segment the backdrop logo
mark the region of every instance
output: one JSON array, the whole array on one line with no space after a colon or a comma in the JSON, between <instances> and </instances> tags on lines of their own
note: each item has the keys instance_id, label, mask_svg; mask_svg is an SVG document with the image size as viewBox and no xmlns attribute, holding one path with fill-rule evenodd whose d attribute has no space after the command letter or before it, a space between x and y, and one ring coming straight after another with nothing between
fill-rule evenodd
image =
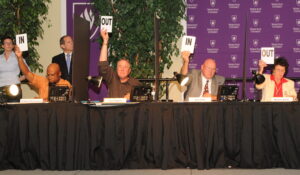
<instances>
[{"instance_id":1,"label":"backdrop logo","mask_svg":"<svg viewBox=\"0 0 300 175\"><path fill-rule=\"evenodd\" d=\"M272 2L271 5L273 9L278 9L283 8L283 6L284 4L279 1L281 0L275 0L275 2Z\"/></svg>"},{"instance_id":2,"label":"backdrop logo","mask_svg":"<svg viewBox=\"0 0 300 175\"><path fill-rule=\"evenodd\" d=\"M279 34L277 34L272 37L274 37L274 41L276 42L272 43L274 42L271 43L272 47L277 48L275 49L283 48L284 45L281 41L280 43L281 37Z\"/></svg>"},{"instance_id":3,"label":"backdrop logo","mask_svg":"<svg viewBox=\"0 0 300 175\"><path fill-rule=\"evenodd\" d=\"M249 87L249 92L251 93L255 93L255 90L257 90L253 87Z\"/></svg>"},{"instance_id":4,"label":"backdrop logo","mask_svg":"<svg viewBox=\"0 0 300 175\"><path fill-rule=\"evenodd\" d=\"M274 23L271 23L273 29L274 28L282 28L283 27L283 23L280 23L281 17L279 14L275 14L273 17Z\"/></svg>"},{"instance_id":5,"label":"backdrop logo","mask_svg":"<svg viewBox=\"0 0 300 175\"><path fill-rule=\"evenodd\" d=\"M300 66L300 59L296 59L296 65L299 66Z\"/></svg>"},{"instance_id":6,"label":"backdrop logo","mask_svg":"<svg viewBox=\"0 0 300 175\"><path fill-rule=\"evenodd\" d=\"M254 27L258 27L259 23L259 19L253 19L253 25Z\"/></svg>"},{"instance_id":7,"label":"backdrop logo","mask_svg":"<svg viewBox=\"0 0 300 175\"><path fill-rule=\"evenodd\" d=\"M212 48L215 47L216 44L216 40L210 40L210 45Z\"/></svg>"},{"instance_id":8,"label":"backdrop logo","mask_svg":"<svg viewBox=\"0 0 300 175\"><path fill-rule=\"evenodd\" d=\"M195 19L195 16L193 15L189 15L189 22L194 23Z\"/></svg>"},{"instance_id":9,"label":"backdrop logo","mask_svg":"<svg viewBox=\"0 0 300 175\"><path fill-rule=\"evenodd\" d=\"M275 42L279 42L280 40L280 35L274 35L274 40Z\"/></svg>"},{"instance_id":10,"label":"backdrop logo","mask_svg":"<svg viewBox=\"0 0 300 175\"><path fill-rule=\"evenodd\" d=\"M300 46L300 39L296 39L296 44L299 48Z\"/></svg>"},{"instance_id":11,"label":"backdrop logo","mask_svg":"<svg viewBox=\"0 0 300 175\"><path fill-rule=\"evenodd\" d=\"M252 43L254 47L257 47L259 43L259 40L257 39L253 39Z\"/></svg>"},{"instance_id":12,"label":"backdrop logo","mask_svg":"<svg viewBox=\"0 0 300 175\"><path fill-rule=\"evenodd\" d=\"M252 18L252 23L253 27L248 28L250 29L250 33L261 33L262 29L263 28L259 27L259 19L258 18L254 18L253 20Z\"/></svg>"},{"instance_id":13,"label":"backdrop logo","mask_svg":"<svg viewBox=\"0 0 300 175\"><path fill-rule=\"evenodd\" d=\"M230 9L239 9L240 7L240 3L237 2L237 0L230 0L232 1L228 3L229 10Z\"/></svg>"},{"instance_id":14,"label":"backdrop logo","mask_svg":"<svg viewBox=\"0 0 300 175\"><path fill-rule=\"evenodd\" d=\"M300 6L300 0L296 0L296 4L299 8Z\"/></svg>"},{"instance_id":15,"label":"backdrop logo","mask_svg":"<svg viewBox=\"0 0 300 175\"><path fill-rule=\"evenodd\" d=\"M237 49L241 46L240 45L237 41L238 39L237 35L232 35L230 36L231 42L232 43L228 43L228 48L233 49Z\"/></svg>"},{"instance_id":16,"label":"backdrop logo","mask_svg":"<svg viewBox=\"0 0 300 175\"><path fill-rule=\"evenodd\" d=\"M76 9L74 9L78 15L79 14L81 15L79 16L89 22L90 34L90 39L93 39L99 31L99 26L96 26L95 23L95 16L92 9L89 6L88 8L86 3L83 9L82 6L78 5Z\"/></svg>"},{"instance_id":17,"label":"backdrop logo","mask_svg":"<svg viewBox=\"0 0 300 175\"><path fill-rule=\"evenodd\" d=\"M198 4L194 1L196 0L189 0L188 2L190 3L187 3L187 8L190 9L197 9L198 8Z\"/></svg>"},{"instance_id":18,"label":"backdrop logo","mask_svg":"<svg viewBox=\"0 0 300 175\"><path fill-rule=\"evenodd\" d=\"M216 5L216 0L210 0L210 5L213 9Z\"/></svg>"},{"instance_id":19,"label":"backdrop logo","mask_svg":"<svg viewBox=\"0 0 300 175\"><path fill-rule=\"evenodd\" d=\"M296 25L300 27L300 19L296 19Z\"/></svg>"},{"instance_id":20,"label":"backdrop logo","mask_svg":"<svg viewBox=\"0 0 300 175\"><path fill-rule=\"evenodd\" d=\"M281 15L278 14L274 15L274 20L275 22L279 22L280 20L280 16Z\"/></svg>"},{"instance_id":21,"label":"backdrop logo","mask_svg":"<svg viewBox=\"0 0 300 175\"><path fill-rule=\"evenodd\" d=\"M213 29L214 28L216 24L216 20L210 20L210 25Z\"/></svg>"},{"instance_id":22,"label":"backdrop logo","mask_svg":"<svg viewBox=\"0 0 300 175\"><path fill-rule=\"evenodd\" d=\"M257 59L253 59L252 62L253 66L257 67L258 63L258 60Z\"/></svg>"},{"instance_id":23,"label":"backdrop logo","mask_svg":"<svg viewBox=\"0 0 300 175\"><path fill-rule=\"evenodd\" d=\"M232 78L237 78L237 75L236 74L232 74L231 77Z\"/></svg>"},{"instance_id":24,"label":"backdrop logo","mask_svg":"<svg viewBox=\"0 0 300 175\"><path fill-rule=\"evenodd\" d=\"M231 35L231 41L235 43L237 40L237 35Z\"/></svg>"},{"instance_id":25,"label":"backdrop logo","mask_svg":"<svg viewBox=\"0 0 300 175\"><path fill-rule=\"evenodd\" d=\"M231 60L232 62L236 62L237 60L237 55L231 55Z\"/></svg>"},{"instance_id":26,"label":"backdrop logo","mask_svg":"<svg viewBox=\"0 0 300 175\"><path fill-rule=\"evenodd\" d=\"M256 7L259 5L259 0L253 0L253 6Z\"/></svg>"},{"instance_id":27,"label":"backdrop logo","mask_svg":"<svg viewBox=\"0 0 300 175\"><path fill-rule=\"evenodd\" d=\"M216 23L217 21L212 19L212 20L209 21L210 27L211 28L206 28L207 32L211 34L217 34L219 32L219 28L216 28Z\"/></svg>"},{"instance_id":28,"label":"backdrop logo","mask_svg":"<svg viewBox=\"0 0 300 175\"><path fill-rule=\"evenodd\" d=\"M236 23L237 21L237 15L231 15L231 19L233 23Z\"/></svg>"}]
</instances>

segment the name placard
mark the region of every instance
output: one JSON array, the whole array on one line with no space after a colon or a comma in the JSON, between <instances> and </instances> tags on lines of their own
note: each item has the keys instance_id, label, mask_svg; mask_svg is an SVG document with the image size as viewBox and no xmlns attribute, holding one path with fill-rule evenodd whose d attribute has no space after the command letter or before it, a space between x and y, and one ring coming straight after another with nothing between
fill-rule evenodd
<instances>
[{"instance_id":1,"label":"name placard","mask_svg":"<svg viewBox=\"0 0 300 175\"><path fill-rule=\"evenodd\" d=\"M192 36L183 36L181 48L181 52L185 51L189 51L190 53L194 53L194 49L195 45L196 37Z\"/></svg>"},{"instance_id":2,"label":"name placard","mask_svg":"<svg viewBox=\"0 0 300 175\"><path fill-rule=\"evenodd\" d=\"M20 99L20 103L43 103L43 99L37 98L35 99Z\"/></svg>"},{"instance_id":3,"label":"name placard","mask_svg":"<svg viewBox=\"0 0 300 175\"><path fill-rule=\"evenodd\" d=\"M271 100L273 102L290 102L294 101L293 98L294 97L272 97Z\"/></svg>"},{"instance_id":4,"label":"name placard","mask_svg":"<svg viewBox=\"0 0 300 175\"><path fill-rule=\"evenodd\" d=\"M191 102L211 102L212 101L211 97L189 97L188 101Z\"/></svg>"},{"instance_id":5,"label":"name placard","mask_svg":"<svg viewBox=\"0 0 300 175\"><path fill-rule=\"evenodd\" d=\"M28 51L28 45L27 34L26 33L22 34L16 35L16 45L18 45L18 46L22 52L24 51Z\"/></svg>"},{"instance_id":6,"label":"name placard","mask_svg":"<svg viewBox=\"0 0 300 175\"><path fill-rule=\"evenodd\" d=\"M127 99L125 98L104 98L103 104L104 103L126 103L127 101Z\"/></svg>"},{"instance_id":7,"label":"name placard","mask_svg":"<svg viewBox=\"0 0 300 175\"><path fill-rule=\"evenodd\" d=\"M105 28L108 33L112 33L112 31L113 17L111 16L101 16L100 20L102 21L100 21L101 27L100 26L101 30L105 30Z\"/></svg>"},{"instance_id":8,"label":"name placard","mask_svg":"<svg viewBox=\"0 0 300 175\"><path fill-rule=\"evenodd\" d=\"M274 58L275 52L274 47L262 47L261 50L261 60L262 60L267 64L274 64Z\"/></svg>"}]
</instances>

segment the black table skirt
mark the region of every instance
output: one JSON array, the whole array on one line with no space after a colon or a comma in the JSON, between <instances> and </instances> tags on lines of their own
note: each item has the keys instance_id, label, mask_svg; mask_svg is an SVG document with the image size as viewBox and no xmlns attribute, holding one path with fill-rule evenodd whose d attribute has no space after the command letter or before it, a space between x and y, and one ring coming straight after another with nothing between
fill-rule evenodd
<instances>
[{"instance_id":1,"label":"black table skirt","mask_svg":"<svg viewBox=\"0 0 300 175\"><path fill-rule=\"evenodd\" d=\"M47 169L51 170L122 169L159 168L163 169L187 167L201 169L232 167L243 168L270 168L274 167L295 168L300 168L300 103L237 103L145 103L111 107L91 107L80 104L67 103L45 104L25 104L0 106L0 169Z\"/></svg>"}]
</instances>

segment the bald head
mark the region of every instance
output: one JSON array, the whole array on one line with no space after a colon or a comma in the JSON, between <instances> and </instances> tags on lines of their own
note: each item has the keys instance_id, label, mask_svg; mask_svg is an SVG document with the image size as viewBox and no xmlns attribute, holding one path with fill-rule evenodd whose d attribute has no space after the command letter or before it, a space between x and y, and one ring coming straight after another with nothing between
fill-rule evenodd
<instances>
[{"instance_id":1,"label":"bald head","mask_svg":"<svg viewBox=\"0 0 300 175\"><path fill-rule=\"evenodd\" d=\"M210 79L215 75L216 71L216 63L214 59L210 58L209 58L205 60L201 66L201 70L202 74L206 79Z\"/></svg>"},{"instance_id":2,"label":"bald head","mask_svg":"<svg viewBox=\"0 0 300 175\"><path fill-rule=\"evenodd\" d=\"M61 73L59 65L55 63L53 63L49 65L47 69L47 78L50 83L57 83L60 79Z\"/></svg>"}]
</instances>

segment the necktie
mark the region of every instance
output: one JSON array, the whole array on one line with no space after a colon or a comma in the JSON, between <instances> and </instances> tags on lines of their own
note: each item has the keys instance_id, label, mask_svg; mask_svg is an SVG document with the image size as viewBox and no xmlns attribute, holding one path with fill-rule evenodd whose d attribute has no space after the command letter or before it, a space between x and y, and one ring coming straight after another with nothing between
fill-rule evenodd
<instances>
[{"instance_id":1,"label":"necktie","mask_svg":"<svg viewBox=\"0 0 300 175\"><path fill-rule=\"evenodd\" d=\"M67 62L68 74L70 71L71 57L71 55L70 54L66 54L67 60Z\"/></svg>"},{"instance_id":2,"label":"necktie","mask_svg":"<svg viewBox=\"0 0 300 175\"><path fill-rule=\"evenodd\" d=\"M209 92L208 86L209 80L207 80L204 88L203 95L206 93L210 93Z\"/></svg>"}]
</instances>

